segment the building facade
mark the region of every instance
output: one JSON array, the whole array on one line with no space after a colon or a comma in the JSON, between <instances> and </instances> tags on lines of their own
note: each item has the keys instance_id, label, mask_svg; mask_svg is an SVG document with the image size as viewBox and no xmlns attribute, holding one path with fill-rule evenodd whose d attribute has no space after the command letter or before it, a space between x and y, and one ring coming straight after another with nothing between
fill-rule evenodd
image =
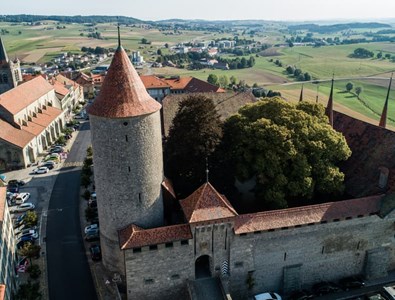
<instances>
[{"instance_id":1,"label":"building facade","mask_svg":"<svg viewBox=\"0 0 395 300\"><path fill-rule=\"evenodd\" d=\"M17 289L16 264L17 255L12 221L11 216L9 212L8 205L6 199L6 187L0 187L0 286L3 285L4 300L10 300L12 299L11 295L15 293Z\"/></svg>"},{"instance_id":2,"label":"building facade","mask_svg":"<svg viewBox=\"0 0 395 300\"><path fill-rule=\"evenodd\" d=\"M8 58L8 57L2 40L0 36L0 94L5 92L16 87L21 80L22 82L22 76L20 66L20 62L17 58L13 61Z\"/></svg>"}]
</instances>

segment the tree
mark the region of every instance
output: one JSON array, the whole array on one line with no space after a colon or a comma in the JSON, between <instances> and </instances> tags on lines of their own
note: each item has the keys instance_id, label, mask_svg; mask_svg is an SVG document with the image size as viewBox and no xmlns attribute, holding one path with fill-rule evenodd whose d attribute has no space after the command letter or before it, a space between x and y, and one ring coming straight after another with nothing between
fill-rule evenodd
<instances>
[{"instance_id":1,"label":"tree","mask_svg":"<svg viewBox=\"0 0 395 300\"><path fill-rule=\"evenodd\" d=\"M229 82L228 77L226 75L222 75L221 77L220 75L218 82L220 87L225 88L228 86Z\"/></svg>"},{"instance_id":2,"label":"tree","mask_svg":"<svg viewBox=\"0 0 395 300\"><path fill-rule=\"evenodd\" d=\"M162 53L161 49L158 49L157 51L157 55L160 55L161 57Z\"/></svg>"},{"instance_id":3,"label":"tree","mask_svg":"<svg viewBox=\"0 0 395 300\"><path fill-rule=\"evenodd\" d=\"M363 88L362 90L362 87L356 87L355 90L356 95L357 93L358 98L359 96L362 92Z\"/></svg>"},{"instance_id":4,"label":"tree","mask_svg":"<svg viewBox=\"0 0 395 300\"><path fill-rule=\"evenodd\" d=\"M385 53L385 58L388 59L390 59L391 58L391 54L387 53L386 55Z\"/></svg>"},{"instance_id":5,"label":"tree","mask_svg":"<svg viewBox=\"0 0 395 300\"><path fill-rule=\"evenodd\" d=\"M37 213L34 211L27 211L24 220L23 219L24 223L27 227L32 227L37 225L38 221Z\"/></svg>"},{"instance_id":6,"label":"tree","mask_svg":"<svg viewBox=\"0 0 395 300\"><path fill-rule=\"evenodd\" d=\"M346 85L346 89L348 93L349 92L353 89L353 83L352 82L348 82Z\"/></svg>"},{"instance_id":7,"label":"tree","mask_svg":"<svg viewBox=\"0 0 395 300\"><path fill-rule=\"evenodd\" d=\"M294 75L295 70L296 69L292 66L287 66L286 71L287 73L292 75L293 73Z\"/></svg>"},{"instance_id":8,"label":"tree","mask_svg":"<svg viewBox=\"0 0 395 300\"><path fill-rule=\"evenodd\" d=\"M15 296L15 300L36 300L41 299L42 295L40 292L40 283L36 282L32 284L31 281L26 282L28 283L23 283L19 285L19 287L18 291Z\"/></svg>"},{"instance_id":9,"label":"tree","mask_svg":"<svg viewBox=\"0 0 395 300\"><path fill-rule=\"evenodd\" d=\"M218 76L214 74L209 74L208 79L207 77L207 82L214 85L219 85L218 80Z\"/></svg>"},{"instance_id":10,"label":"tree","mask_svg":"<svg viewBox=\"0 0 395 300\"><path fill-rule=\"evenodd\" d=\"M381 59L383 55L381 51L378 53L377 53L376 57L378 58L376 59Z\"/></svg>"},{"instance_id":11,"label":"tree","mask_svg":"<svg viewBox=\"0 0 395 300\"><path fill-rule=\"evenodd\" d=\"M368 50L364 48L356 48L351 56L357 58L369 58L374 57L374 53L373 52Z\"/></svg>"},{"instance_id":12,"label":"tree","mask_svg":"<svg viewBox=\"0 0 395 300\"><path fill-rule=\"evenodd\" d=\"M28 242L24 244L24 245L18 252L18 254L22 257L26 257L29 259L30 263L31 266L32 264L32 258L38 258L40 257L40 253L41 247L38 245L33 244L29 242Z\"/></svg>"},{"instance_id":13,"label":"tree","mask_svg":"<svg viewBox=\"0 0 395 300\"><path fill-rule=\"evenodd\" d=\"M206 174L205 170L206 166L206 160L214 151L219 143L222 136L222 130L220 118L212 100L203 96L194 96L192 95L187 97L180 102L178 110L173 120L165 146L165 170L167 175L173 180L177 191L180 191L183 196L187 196L205 181Z\"/></svg>"},{"instance_id":14,"label":"tree","mask_svg":"<svg viewBox=\"0 0 395 300\"><path fill-rule=\"evenodd\" d=\"M294 76L297 77L301 74L302 74L302 70L297 68L294 70Z\"/></svg>"},{"instance_id":15,"label":"tree","mask_svg":"<svg viewBox=\"0 0 395 300\"><path fill-rule=\"evenodd\" d=\"M311 79L311 75L307 72L305 72L304 75L304 81L310 81Z\"/></svg>"},{"instance_id":16,"label":"tree","mask_svg":"<svg viewBox=\"0 0 395 300\"><path fill-rule=\"evenodd\" d=\"M291 104L279 98L266 98L254 104L245 106L239 110L239 114L233 116L227 119L224 125L224 135L221 147L224 151L224 155L228 160L228 164L234 166L234 174L239 180L244 181L252 178L256 179L255 193L258 200L263 202L265 209L285 208L296 199L310 199L317 193L340 193L343 189L344 175L336 165L347 158L352 154L343 135L333 130L329 124L323 105L301 102L297 105Z\"/></svg>"}]
</instances>

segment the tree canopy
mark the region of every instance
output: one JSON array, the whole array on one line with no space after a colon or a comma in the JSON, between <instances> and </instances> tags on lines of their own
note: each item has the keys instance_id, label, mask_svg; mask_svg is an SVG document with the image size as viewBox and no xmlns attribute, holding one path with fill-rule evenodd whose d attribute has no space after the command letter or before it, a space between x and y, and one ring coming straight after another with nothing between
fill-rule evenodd
<instances>
[{"instance_id":1,"label":"tree canopy","mask_svg":"<svg viewBox=\"0 0 395 300\"><path fill-rule=\"evenodd\" d=\"M183 196L187 196L206 180L206 160L213 153L220 141L222 136L222 124L212 100L202 96L190 95L180 102L178 110L173 120L173 123L170 129L168 138L165 144L165 169L166 175L173 179L177 191Z\"/></svg>"},{"instance_id":2,"label":"tree canopy","mask_svg":"<svg viewBox=\"0 0 395 300\"><path fill-rule=\"evenodd\" d=\"M343 135L333 130L329 124L322 105L304 102L294 105L276 97L270 99L266 98L254 104L245 106L239 110L239 114L232 116L225 122L224 127L223 147L229 160L234 167L236 177L243 181L254 177L256 181L255 195L259 201L263 201L266 209L284 208L297 199L310 199L317 193L332 193L341 192L343 188L344 175L336 165L347 158L352 154Z\"/></svg>"}]
</instances>

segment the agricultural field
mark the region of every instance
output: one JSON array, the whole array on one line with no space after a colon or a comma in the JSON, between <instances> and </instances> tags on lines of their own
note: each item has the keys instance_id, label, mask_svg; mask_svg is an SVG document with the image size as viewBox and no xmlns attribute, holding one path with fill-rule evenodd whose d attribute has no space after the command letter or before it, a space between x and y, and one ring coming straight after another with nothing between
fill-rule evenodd
<instances>
[{"instance_id":1,"label":"agricultural field","mask_svg":"<svg viewBox=\"0 0 395 300\"><path fill-rule=\"evenodd\" d=\"M326 105L328 97L330 80L335 74L335 106L340 110L367 120L375 124L378 122L386 95L390 75L395 69L395 63L387 59L374 58L362 59L353 58L349 56L357 48L364 48L371 51L376 55L381 52L395 57L395 43L381 42L379 43L366 43L317 47L307 46L283 47L272 47L254 56L256 64L252 68L229 70L215 70L211 69L193 70L169 67L159 68L144 68L141 73L165 76L192 76L206 80L209 74L232 76L252 86L255 82L258 86L281 92L283 96L291 101L299 99L301 84L295 82L295 78L286 73L285 68L290 65L310 74L313 81L328 80L317 84L307 83L304 86L305 99L315 101L318 94L318 101ZM44 25L30 26L19 24L1 23L1 28L7 30L8 34L2 35L9 57L17 57L24 62L33 63L42 63L50 61L62 52L80 53L81 47L115 47L117 43L117 31L116 24L103 23L95 25L95 31L100 32L103 39L87 38L89 27L83 24L60 24L52 21L44 22ZM170 31L160 31L155 28L148 29L143 27L121 26L122 43L125 49L138 50L148 62L157 59L157 49L161 48L162 54L171 54L170 49L163 47L166 43L170 46L185 42L209 40L220 38L231 38L233 34L238 34L242 38L252 38L263 43L276 44L283 44L288 35L283 34L285 26L273 23L265 25L251 36L238 26L232 33L220 33L188 30ZM390 98L389 111L390 125L395 127L395 93ZM363 87L359 98L354 94L345 92L345 84L351 80L355 87ZM358 38L367 29L356 29L350 38ZM314 34L315 37L337 37L340 33L331 34ZM147 39L151 44L141 44L141 38ZM281 61L282 67L273 64L275 60ZM57 29L58 25L65 28Z\"/></svg>"}]
</instances>

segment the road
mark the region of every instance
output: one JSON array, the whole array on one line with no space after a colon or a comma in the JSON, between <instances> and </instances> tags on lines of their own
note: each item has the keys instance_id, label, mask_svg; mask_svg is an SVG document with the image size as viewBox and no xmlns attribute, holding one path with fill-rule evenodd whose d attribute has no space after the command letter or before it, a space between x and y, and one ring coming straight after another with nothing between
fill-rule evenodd
<instances>
[{"instance_id":1,"label":"road","mask_svg":"<svg viewBox=\"0 0 395 300\"><path fill-rule=\"evenodd\" d=\"M81 233L79 212L80 190L80 177L81 167L72 164L82 162L86 154L86 150L91 141L88 121L81 125L80 131L68 156L65 163L66 167L63 167L57 177L51 196L47 215L47 230L46 234L48 279L49 299L64 300L84 300L97 299L97 297L92 278L91 272L89 267Z\"/></svg>"}]
</instances>

